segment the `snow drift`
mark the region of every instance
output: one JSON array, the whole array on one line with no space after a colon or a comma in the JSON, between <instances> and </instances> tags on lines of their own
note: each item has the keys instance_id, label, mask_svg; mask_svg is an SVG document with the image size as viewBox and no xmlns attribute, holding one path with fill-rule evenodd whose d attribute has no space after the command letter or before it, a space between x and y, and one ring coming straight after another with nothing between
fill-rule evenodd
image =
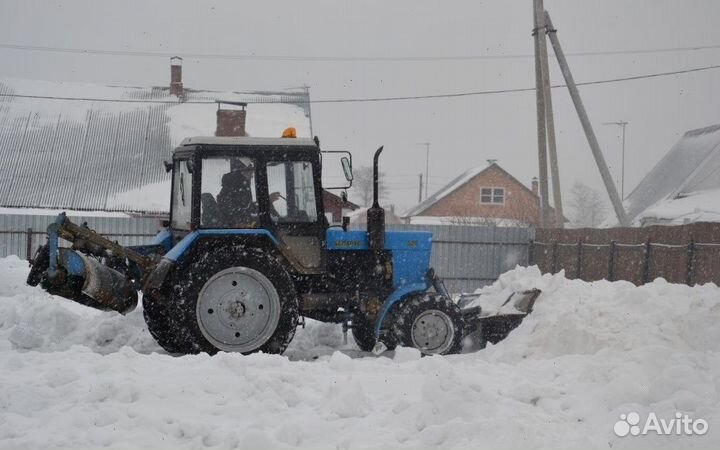
<instances>
[{"instance_id":1,"label":"snow drift","mask_svg":"<svg viewBox=\"0 0 720 450\"><path fill-rule=\"evenodd\" d=\"M351 340L346 344L338 326L307 321L284 356L223 354L176 357L164 354L147 332L139 309L125 317L90 310L24 285L28 264L12 256L0 262L0 448L282 448L605 448L708 448L720 445L720 289L714 285L687 287L658 280L638 288L626 282L585 282L540 274L536 268L517 268L482 290L485 303L498 307L510 291L535 287L543 290L532 315L504 341L481 352L445 357L422 357L413 349L402 349L377 357L356 350ZM710 431L704 436L645 436L618 438L612 431L620 415L632 411L670 418L677 410L708 421Z\"/></svg>"}]
</instances>

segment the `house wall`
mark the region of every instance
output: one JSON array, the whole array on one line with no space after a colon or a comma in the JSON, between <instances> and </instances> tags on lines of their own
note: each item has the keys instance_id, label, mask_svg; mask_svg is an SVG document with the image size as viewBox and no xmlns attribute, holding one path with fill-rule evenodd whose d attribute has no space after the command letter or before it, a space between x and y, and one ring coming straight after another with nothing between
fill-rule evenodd
<instances>
[{"instance_id":1,"label":"house wall","mask_svg":"<svg viewBox=\"0 0 720 450\"><path fill-rule=\"evenodd\" d=\"M539 225L539 210L538 199L531 192L501 170L494 167L491 167L464 185L452 192L418 215L422 216L457 217L481 217L510 219L533 225ZM505 189L505 204L480 204L481 187L500 187Z\"/></svg>"},{"instance_id":2,"label":"house wall","mask_svg":"<svg viewBox=\"0 0 720 450\"><path fill-rule=\"evenodd\" d=\"M332 224L337 224L341 223L344 211L358 209L352 204L344 203L339 196L332 194L327 191L323 191L323 201L325 214L330 216L328 220Z\"/></svg>"}]
</instances>

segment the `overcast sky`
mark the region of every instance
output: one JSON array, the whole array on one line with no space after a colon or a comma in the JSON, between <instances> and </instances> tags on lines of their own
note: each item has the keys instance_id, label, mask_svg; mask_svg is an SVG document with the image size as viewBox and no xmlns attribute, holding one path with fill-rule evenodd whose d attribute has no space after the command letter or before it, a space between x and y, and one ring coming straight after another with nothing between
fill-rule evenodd
<instances>
[{"instance_id":1,"label":"overcast sky","mask_svg":"<svg viewBox=\"0 0 720 450\"><path fill-rule=\"evenodd\" d=\"M2 1L0 44L178 53L377 57L499 55L531 55L532 4L531 0L463 1L265 1L261 2L215 1ZM403 209L417 201L417 174L425 170L425 148L416 144L431 141L430 192L468 168L483 165L492 158L526 184L538 172L534 93L522 93L414 101L312 105L314 132L320 136L325 147L352 150L356 165L369 165L375 148L384 144L383 166L391 188L390 199ZM534 66L531 56L505 59L434 61L251 61L184 58L184 80L187 87L229 90L272 89L310 85L312 99L400 96L530 87L534 86ZM600 123L627 119L626 195L686 130L720 123L720 70L581 88L583 98L611 170L620 184L620 130ZM716 0L545 0L566 53L720 45L720 3ZM0 49L0 77L137 85L165 85L169 80L169 61L163 57L107 56ZM569 57L576 81L587 81L720 64L720 49L702 51ZM563 192L568 192L573 181L581 180L599 189L603 186L566 89L553 91ZM552 83L563 83L554 58L550 59Z\"/></svg>"}]
</instances>

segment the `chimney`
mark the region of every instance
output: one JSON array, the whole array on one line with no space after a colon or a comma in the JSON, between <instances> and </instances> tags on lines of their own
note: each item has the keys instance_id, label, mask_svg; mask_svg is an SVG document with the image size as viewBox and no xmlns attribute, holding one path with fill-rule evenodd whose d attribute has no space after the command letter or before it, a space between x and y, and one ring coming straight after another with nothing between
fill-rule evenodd
<instances>
[{"instance_id":1,"label":"chimney","mask_svg":"<svg viewBox=\"0 0 720 450\"><path fill-rule=\"evenodd\" d=\"M538 179L537 177L533 177L531 183L531 189L533 193L537 196L539 196L539 184Z\"/></svg>"},{"instance_id":2,"label":"chimney","mask_svg":"<svg viewBox=\"0 0 720 450\"><path fill-rule=\"evenodd\" d=\"M171 71L170 94L175 95L179 97L183 97L184 93L182 79L182 58L178 56L170 57L171 63Z\"/></svg>"},{"instance_id":3,"label":"chimney","mask_svg":"<svg viewBox=\"0 0 720 450\"><path fill-rule=\"evenodd\" d=\"M247 104L242 102L231 102L217 101L218 105L216 129L215 136L246 136L245 126L246 120L246 109Z\"/></svg>"}]
</instances>

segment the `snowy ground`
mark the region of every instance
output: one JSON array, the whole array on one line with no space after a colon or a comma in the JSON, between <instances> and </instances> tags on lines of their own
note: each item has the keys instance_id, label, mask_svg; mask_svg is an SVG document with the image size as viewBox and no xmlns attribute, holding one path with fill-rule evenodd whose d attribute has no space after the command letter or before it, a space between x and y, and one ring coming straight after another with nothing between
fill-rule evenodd
<instances>
[{"instance_id":1,"label":"snowy ground","mask_svg":"<svg viewBox=\"0 0 720 450\"><path fill-rule=\"evenodd\" d=\"M691 288L658 281L639 288L624 282L587 283L539 274L536 269L516 269L483 291L490 300L504 298L509 290L536 287L544 289L533 314L506 341L480 352L448 357L420 358L416 350L404 349L378 357L356 351L351 341L344 345L340 328L315 322L300 330L286 356L222 354L175 357L164 354L147 333L139 309L127 317L90 310L25 286L27 264L13 257L0 260L0 449L47 448L277 448L348 449L377 448L719 448L720 439L720 289L713 285ZM677 410L708 421L710 430L705 436L614 436L613 427L620 415L633 411L671 419Z\"/></svg>"}]
</instances>

